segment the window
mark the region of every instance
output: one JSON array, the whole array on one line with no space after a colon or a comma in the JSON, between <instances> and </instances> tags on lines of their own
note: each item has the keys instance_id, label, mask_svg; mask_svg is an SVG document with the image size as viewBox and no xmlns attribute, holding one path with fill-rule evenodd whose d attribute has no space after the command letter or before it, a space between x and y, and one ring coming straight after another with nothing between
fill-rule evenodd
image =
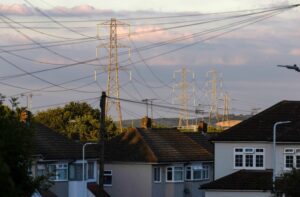
<instances>
[{"instance_id":1,"label":"window","mask_svg":"<svg viewBox=\"0 0 300 197\"><path fill-rule=\"evenodd\" d=\"M195 165L193 166L186 166L185 179L188 180L205 180L209 178L208 175L208 166L206 165Z\"/></svg>"},{"instance_id":2,"label":"window","mask_svg":"<svg viewBox=\"0 0 300 197\"><path fill-rule=\"evenodd\" d=\"M94 162L88 162L87 167L88 167L87 170L87 175L88 177L86 178L91 179L95 179L95 175Z\"/></svg>"},{"instance_id":3,"label":"window","mask_svg":"<svg viewBox=\"0 0 300 197\"><path fill-rule=\"evenodd\" d=\"M42 164L37 164L37 176L45 176L47 174L46 170L46 166Z\"/></svg>"},{"instance_id":4,"label":"window","mask_svg":"<svg viewBox=\"0 0 300 197\"><path fill-rule=\"evenodd\" d=\"M104 186L112 186L112 170L105 170L104 173Z\"/></svg>"},{"instance_id":5,"label":"window","mask_svg":"<svg viewBox=\"0 0 300 197\"><path fill-rule=\"evenodd\" d=\"M82 164L80 163L73 163L69 165L69 180L76 181L81 181L82 179Z\"/></svg>"},{"instance_id":6,"label":"window","mask_svg":"<svg viewBox=\"0 0 300 197\"><path fill-rule=\"evenodd\" d=\"M235 155L235 166L238 167L243 167L243 155Z\"/></svg>"},{"instance_id":7,"label":"window","mask_svg":"<svg viewBox=\"0 0 300 197\"><path fill-rule=\"evenodd\" d=\"M298 148L294 149L296 148L285 148L284 151L284 156L285 162L284 160L285 165L285 169L290 169L294 167L296 168L300 168L300 149Z\"/></svg>"},{"instance_id":8,"label":"window","mask_svg":"<svg viewBox=\"0 0 300 197\"><path fill-rule=\"evenodd\" d=\"M258 168L263 169L264 167L264 148L257 148L248 147L244 148L234 148L234 168L241 169L243 168L248 169L256 169Z\"/></svg>"},{"instance_id":9,"label":"window","mask_svg":"<svg viewBox=\"0 0 300 197\"><path fill-rule=\"evenodd\" d=\"M69 180L76 181L82 181L82 174L83 176L82 168L83 164L81 163L73 163L69 165ZM85 180L95 179L94 172L94 162L87 162L89 163L85 163Z\"/></svg>"},{"instance_id":10,"label":"window","mask_svg":"<svg viewBox=\"0 0 300 197\"><path fill-rule=\"evenodd\" d=\"M183 167L179 166L174 166L170 167L167 167L166 172L167 176L166 177L166 182L182 182L183 180Z\"/></svg>"},{"instance_id":11,"label":"window","mask_svg":"<svg viewBox=\"0 0 300 197\"><path fill-rule=\"evenodd\" d=\"M64 163L59 163L61 164L49 164L48 167L48 171L51 176L50 175L50 180L57 181L67 181L68 173L68 164Z\"/></svg>"},{"instance_id":12,"label":"window","mask_svg":"<svg viewBox=\"0 0 300 197\"><path fill-rule=\"evenodd\" d=\"M154 172L153 170L154 173L153 178L154 176L153 180L154 178L154 182L159 183L157 182L161 182L161 168L159 167L154 167Z\"/></svg>"},{"instance_id":13,"label":"window","mask_svg":"<svg viewBox=\"0 0 300 197\"><path fill-rule=\"evenodd\" d=\"M253 155L247 155L249 154L245 155L245 166L248 167L253 167Z\"/></svg>"}]
</instances>

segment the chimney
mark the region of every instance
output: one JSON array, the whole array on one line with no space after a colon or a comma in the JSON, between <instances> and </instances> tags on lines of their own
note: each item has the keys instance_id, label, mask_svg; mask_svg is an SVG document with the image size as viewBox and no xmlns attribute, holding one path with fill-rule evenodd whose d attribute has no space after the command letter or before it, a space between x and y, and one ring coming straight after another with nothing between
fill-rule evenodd
<instances>
[{"instance_id":1,"label":"chimney","mask_svg":"<svg viewBox=\"0 0 300 197\"><path fill-rule=\"evenodd\" d=\"M207 133L207 123L203 122L205 121L200 121L198 124L198 131L200 132Z\"/></svg>"},{"instance_id":2,"label":"chimney","mask_svg":"<svg viewBox=\"0 0 300 197\"><path fill-rule=\"evenodd\" d=\"M141 127L144 128L151 128L152 126L152 122L151 118L150 118L147 116L146 116L142 118L141 123Z\"/></svg>"}]
</instances>

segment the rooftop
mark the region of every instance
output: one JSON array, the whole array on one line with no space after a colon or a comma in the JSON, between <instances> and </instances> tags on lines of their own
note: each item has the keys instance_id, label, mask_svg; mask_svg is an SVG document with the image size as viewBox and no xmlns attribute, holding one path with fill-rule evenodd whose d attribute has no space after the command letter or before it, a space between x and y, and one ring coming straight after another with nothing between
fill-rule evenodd
<instances>
[{"instance_id":1,"label":"rooftop","mask_svg":"<svg viewBox=\"0 0 300 197\"><path fill-rule=\"evenodd\" d=\"M137 128L130 131L123 133L116 137L111 140L107 146L106 151L109 151L109 156L108 160L113 161L121 161L144 162L178 162L201 161L212 161L213 157L212 153L203 146L192 139L185 134L174 129L143 129Z\"/></svg>"},{"instance_id":2,"label":"rooftop","mask_svg":"<svg viewBox=\"0 0 300 197\"><path fill-rule=\"evenodd\" d=\"M215 138L212 140L217 141L272 141L273 137L273 126L275 122L282 121L293 121L290 124L278 125L277 130L277 142L300 142L300 101L282 101L248 119L226 130Z\"/></svg>"}]
</instances>

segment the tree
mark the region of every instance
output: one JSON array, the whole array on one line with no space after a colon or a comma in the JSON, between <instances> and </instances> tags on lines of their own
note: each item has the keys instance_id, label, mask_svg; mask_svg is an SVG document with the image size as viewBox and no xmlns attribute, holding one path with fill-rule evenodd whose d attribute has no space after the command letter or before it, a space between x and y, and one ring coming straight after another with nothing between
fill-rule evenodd
<instances>
[{"instance_id":1,"label":"tree","mask_svg":"<svg viewBox=\"0 0 300 197\"><path fill-rule=\"evenodd\" d=\"M32 178L29 174L28 171L31 165L32 146L33 128L19 121L19 115L17 112L10 109L2 104L0 104L0 186L0 196L21 197L19 196L30 197L35 190L40 188L43 180L41 178L37 179Z\"/></svg>"},{"instance_id":2,"label":"tree","mask_svg":"<svg viewBox=\"0 0 300 197\"><path fill-rule=\"evenodd\" d=\"M284 173L281 178L280 178L276 180L275 187L276 191L282 194L285 194L286 197L299 197L300 195L300 170L298 169L293 168L291 172Z\"/></svg>"},{"instance_id":3,"label":"tree","mask_svg":"<svg viewBox=\"0 0 300 197\"><path fill-rule=\"evenodd\" d=\"M40 112L35 115L35 120L69 137L73 139L79 139L82 141L95 141L98 139L100 124L99 119L100 115L100 111L97 109L93 109L90 105L86 103L70 102L70 103L61 108L59 107ZM117 128L113 122L111 118L107 117L106 120L107 133L107 137L110 138L114 136L118 133Z\"/></svg>"},{"instance_id":4,"label":"tree","mask_svg":"<svg viewBox=\"0 0 300 197\"><path fill-rule=\"evenodd\" d=\"M16 97L11 97L9 100L10 104L11 102L12 110L16 109L19 104L18 99L20 98Z\"/></svg>"}]
</instances>

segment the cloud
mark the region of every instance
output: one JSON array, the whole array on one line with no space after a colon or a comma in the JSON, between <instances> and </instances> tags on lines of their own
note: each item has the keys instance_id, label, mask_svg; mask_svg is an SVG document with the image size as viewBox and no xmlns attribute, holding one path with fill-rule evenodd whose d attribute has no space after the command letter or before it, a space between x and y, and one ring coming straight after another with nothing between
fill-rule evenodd
<instances>
[{"instance_id":1,"label":"cloud","mask_svg":"<svg viewBox=\"0 0 300 197\"><path fill-rule=\"evenodd\" d=\"M289 54L295 56L300 56L300 48L295 48L291 50Z\"/></svg>"},{"instance_id":2,"label":"cloud","mask_svg":"<svg viewBox=\"0 0 300 197\"><path fill-rule=\"evenodd\" d=\"M270 55L275 55L279 54L279 51L277 49L271 48L265 48L260 50L263 54Z\"/></svg>"},{"instance_id":3,"label":"cloud","mask_svg":"<svg viewBox=\"0 0 300 197\"><path fill-rule=\"evenodd\" d=\"M33 14L30 8L24 4L0 4L0 11L2 14L9 15L15 15L26 16L31 15Z\"/></svg>"}]
</instances>

